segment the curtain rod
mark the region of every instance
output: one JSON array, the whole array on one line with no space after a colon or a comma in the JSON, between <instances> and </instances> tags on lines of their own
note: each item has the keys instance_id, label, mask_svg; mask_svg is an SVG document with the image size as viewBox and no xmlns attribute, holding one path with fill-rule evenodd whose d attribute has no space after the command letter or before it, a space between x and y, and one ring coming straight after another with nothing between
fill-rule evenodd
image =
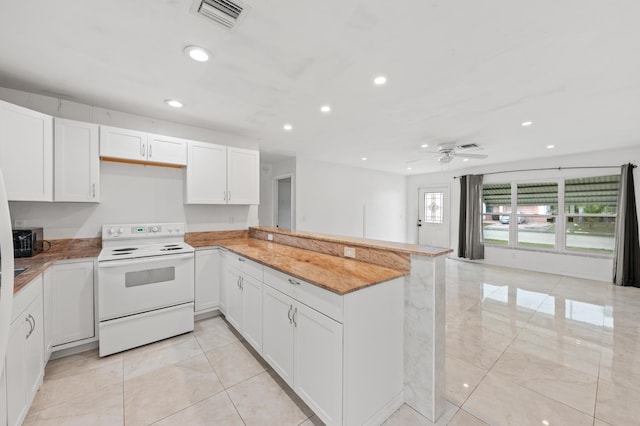
<instances>
[{"instance_id":1,"label":"curtain rod","mask_svg":"<svg viewBox=\"0 0 640 426\"><path fill-rule=\"evenodd\" d=\"M619 166L594 166L572 167L563 167L541 168L525 169L513 170L501 171L485 173L481 175L489 175L506 173L523 172L534 171L555 170L562 171L560 170L581 169L592 169L615 168L619 168L622 166L618 165ZM632 168L638 167L635 164L631 164ZM454 180L459 178L462 176L454 176Z\"/></svg>"}]
</instances>

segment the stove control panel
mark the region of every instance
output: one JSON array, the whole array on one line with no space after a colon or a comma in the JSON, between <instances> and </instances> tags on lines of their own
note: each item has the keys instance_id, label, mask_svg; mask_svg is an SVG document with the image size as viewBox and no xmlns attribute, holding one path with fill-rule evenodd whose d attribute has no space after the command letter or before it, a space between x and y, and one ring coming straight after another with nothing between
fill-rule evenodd
<instances>
[{"instance_id":1,"label":"stove control panel","mask_svg":"<svg viewBox=\"0 0 640 426\"><path fill-rule=\"evenodd\" d=\"M104 225L102 229L102 236L103 240L142 238L148 238L174 236L184 236L184 223L155 223L153 224L126 224Z\"/></svg>"}]
</instances>

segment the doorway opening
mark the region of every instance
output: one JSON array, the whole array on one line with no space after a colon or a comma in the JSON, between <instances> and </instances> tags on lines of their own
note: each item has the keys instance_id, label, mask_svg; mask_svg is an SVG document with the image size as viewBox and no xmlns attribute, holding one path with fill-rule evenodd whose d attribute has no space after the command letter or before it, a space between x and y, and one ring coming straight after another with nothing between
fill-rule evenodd
<instances>
[{"instance_id":1,"label":"doorway opening","mask_svg":"<svg viewBox=\"0 0 640 426\"><path fill-rule=\"evenodd\" d=\"M294 219L293 212L294 208L293 203L293 176L289 174L281 176L274 177L274 226L278 228L293 230L294 228Z\"/></svg>"}]
</instances>

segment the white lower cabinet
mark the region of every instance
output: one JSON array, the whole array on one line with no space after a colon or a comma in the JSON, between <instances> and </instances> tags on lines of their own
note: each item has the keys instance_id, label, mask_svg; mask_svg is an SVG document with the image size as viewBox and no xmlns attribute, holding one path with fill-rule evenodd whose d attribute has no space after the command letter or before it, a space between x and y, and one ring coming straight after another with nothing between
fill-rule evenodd
<instances>
[{"instance_id":1,"label":"white lower cabinet","mask_svg":"<svg viewBox=\"0 0 640 426\"><path fill-rule=\"evenodd\" d=\"M291 315L293 311L295 302L292 298L274 289L267 285L263 286L263 357L289 386L294 387L293 377L294 371L294 331Z\"/></svg>"},{"instance_id":2,"label":"white lower cabinet","mask_svg":"<svg viewBox=\"0 0 640 426\"><path fill-rule=\"evenodd\" d=\"M292 315L294 330L294 390L326 424L342 424L342 381L343 329L341 324L298 302L294 308Z\"/></svg>"},{"instance_id":3,"label":"white lower cabinet","mask_svg":"<svg viewBox=\"0 0 640 426\"><path fill-rule=\"evenodd\" d=\"M242 291L240 287L240 272L233 268L227 266L225 269L225 279L224 279L226 298L226 318L231 325L238 331L241 332L242 326Z\"/></svg>"},{"instance_id":4,"label":"white lower cabinet","mask_svg":"<svg viewBox=\"0 0 640 426\"><path fill-rule=\"evenodd\" d=\"M260 353L262 352L262 282L247 274L227 264L224 271L225 275L224 281L226 304L226 318L233 327Z\"/></svg>"},{"instance_id":5,"label":"white lower cabinet","mask_svg":"<svg viewBox=\"0 0 640 426\"><path fill-rule=\"evenodd\" d=\"M51 297L48 308L51 312L51 340L54 347L75 343L79 344L95 337L94 260L55 264L51 270Z\"/></svg>"},{"instance_id":6,"label":"white lower cabinet","mask_svg":"<svg viewBox=\"0 0 640 426\"><path fill-rule=\"evenodd\" d=\"M262 334L262 282L258 281L249 275L242 275L240 280L242 297L242 324L241 333L245 338L253 347L258 353L262 353L262 343L263 339Z\"/></svg>"},{"instance_id":7,"label":"white lower cabinet","mask_svg":"<svg viewBox=\"0 0 640 426\"><path fill-rule=\"evenodd\" d=\"M44 367L43 294L43 277L39 276L17 294L14 301L14 312L10 327L8 348L5 360L6 400L7 424L12 426L21 424L25 418L32 401L43 380Z\"/></svg>"},{"instance_id":8,"label":"white lower cabinet","mask_svg":"<svg viewBox=\"0 0 640 426\"><path fill-rule=\"evenodd\" d=\"M195 314L204 313L219 308L220 304L220 249L208 249L206 250L197 250L195 256L195 301L194 310Z\"/></svg>"},{"instance_id":9,"label":"white lower cabinet","mask_svg":"<svg viewBox=\"0 0 640 426\"><path fill-rule=\"evenodd\" d=\"M328 317L265 284L263 290L264 301L263 308L263 357L325 423L330 424L341 424L342 416L342 325Z\"/></svg>"}]
</instances>

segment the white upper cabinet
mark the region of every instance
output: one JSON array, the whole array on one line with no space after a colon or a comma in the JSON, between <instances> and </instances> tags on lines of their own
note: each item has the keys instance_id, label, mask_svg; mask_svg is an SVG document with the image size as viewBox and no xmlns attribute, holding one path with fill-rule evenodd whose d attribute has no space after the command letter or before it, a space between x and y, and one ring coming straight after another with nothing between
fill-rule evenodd
<instances>
[{"instance_id":1,"label":"white upper cabinet","mask_svg":"<svg viewBox=\"0 0 640 426\"><path fill-rule=\"evenodd\" d=\"M54 200L69 202L100 202L100 191L99 130L99 126L94 124L55 118L54 123L54 171L55 175L54 184Z\"/></svg>"},{"instance_id":2,"label":"white upper cabinet","mask_svg":"<svg viewBox=\"0 0 640 426\"><path fill-rule=\"evenodd\" d=\"M0 166L2 170L9 200L16 201L53 201L53 117L2 101L0 101Z\"/></svg>"},{"instance_id":3,"label":"white upper cabinet","mask_svg":"<svg viewBox=\"0 0 640 426\"><path fill-rule=\"evenodd\" d=\"M181 166L186 165L186 141L182 139L165 136L150 134L143 132L104 126L100 126L100 156L106 159L134 162L153 163Z\"/></svg>"},{"instance_id":4,"label":"white upper cabinet","mask_svg":"<svg viewBox=\"0 0 640 426\"><path fill-rule=\"evenodd\" d=\"M259 151L229 147L202 142L188 141L188 152L185 197L185 204L239 204L244 205L259 204Z\"/></svg>"},{"instance_id":5,"label":"white upper cabinet","mask_svg":"<svg viewBox=\"0 0 640 426\"><path fill-rule=\"evenodd\" d=\"M260 194L259 187L259 174L260 168L258 151L231 147L227 147L227 198L229 204L259 204L259 198Z\"/></svg>"},{"instance_id":6,"label":"white upper cabinet","mask_svg":"<svg viewBox=\"0 0 640 426\"><path fill-rule=\"evenodd\" d=\"M159 135L150 134L148 137L148 145L147 160L150 162L179 165L183 166L187 164L187 156L186 141L183 139Z\"/></svg>"},{"instance_id":7,"label":"white upper cabinet","mask_svg":"<svg viewBox=\"0 0 640 426\"><path fill-rule=\"evenodd\" d=\"M227 204L226 189L227 169L226 165L227 147L208 143L192 141L188 141L188 159L186 175L185 204Z\"/></svg>"},{"instance_id":8,"label":"white upper cabinet","mask_svg":"<svg viewBox=\"0 0 640 426\"><path fill-rule=\"evenodd\" d=\"M147 143L148 137L147 133L130 130L104 126L100 126L100 156L108 158L115 159L138 161L146 161L147 157Z\"/></svg>"}]
</instances>

